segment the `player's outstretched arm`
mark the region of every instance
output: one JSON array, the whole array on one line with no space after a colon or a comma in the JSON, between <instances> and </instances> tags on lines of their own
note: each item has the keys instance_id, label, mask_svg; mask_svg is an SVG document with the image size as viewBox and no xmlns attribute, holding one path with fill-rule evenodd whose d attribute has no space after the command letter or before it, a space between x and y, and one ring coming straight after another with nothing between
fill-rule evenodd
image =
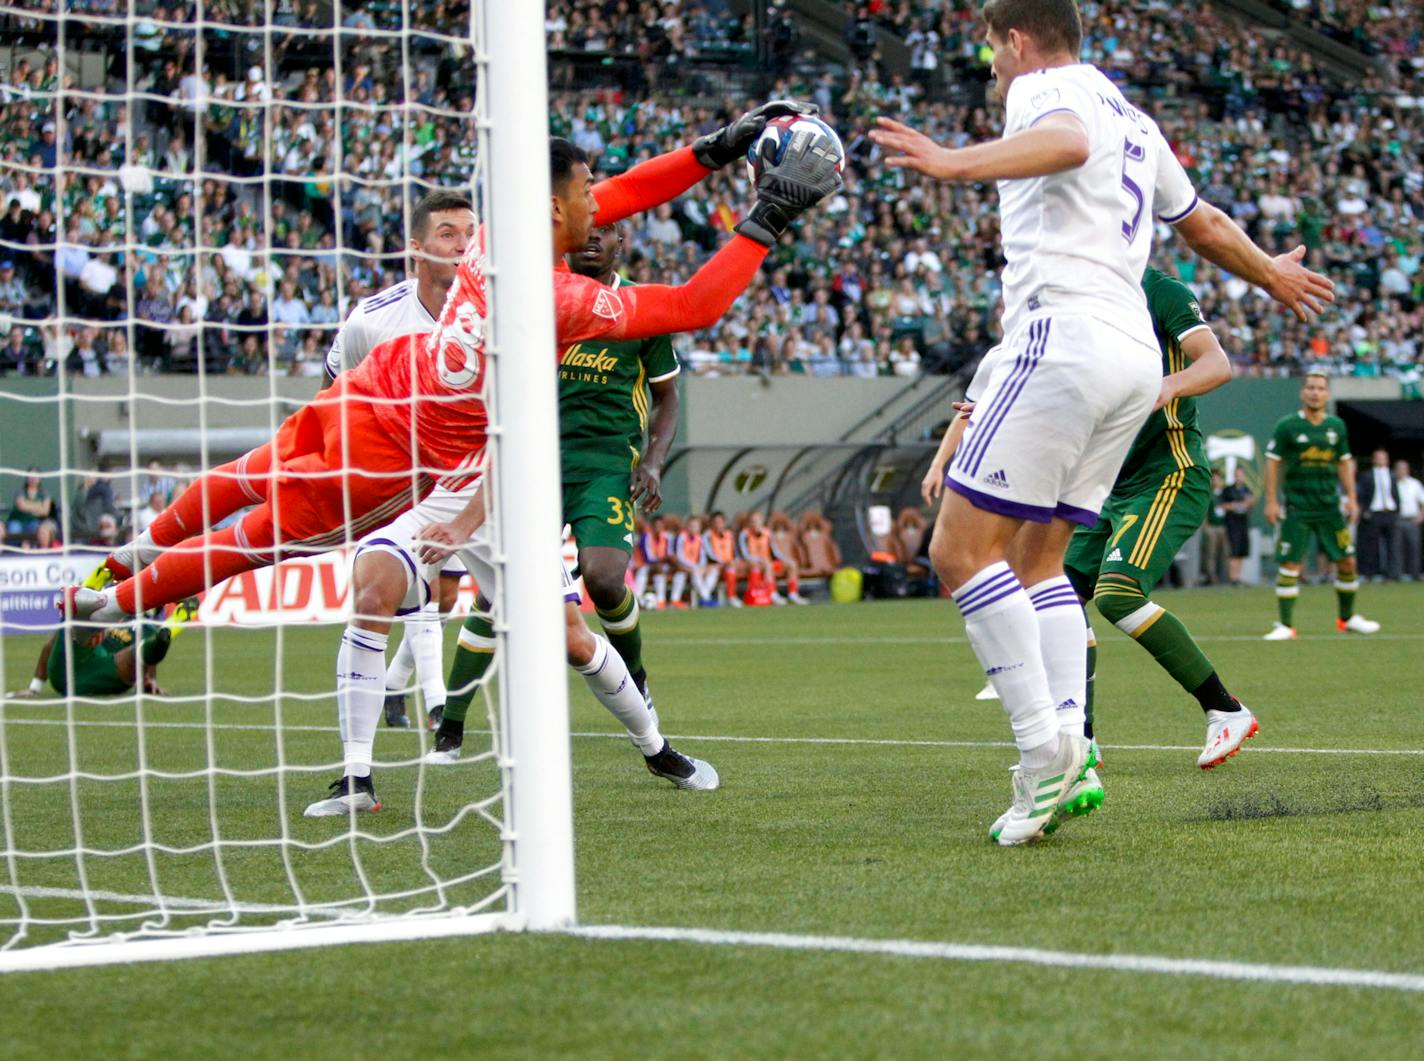
<instances>
[{"instance_id":1,"label":"player's outstretched arm","mask_svg":"<svg viewBox=\"0 0 1424 1061\"><path fill-rule=\"evenodd\" d=\"M1164 377L1160 393L1153 411L1160 409L1176 398L1200 396L1230 381L1234 373L1230 360L1210 328L1197 328L1180 341L1181 352L1190 363L1185 369Z\"/></svg>"},{"instance_id":2,"label":"player's outstretched arm","mask_svg":"<svg viewBox=\"0 0 1424 1061\"><path fill-rule=\"evenodd\" d=\"M1031 127L998 140L956 149L942 147L927 136L890 118L880 117L870 135L873 141L892 154L884 162L892 168L909 168L938 180L968 182L1031 178L1062 172L1082 166L1090 155L1090 142L1081 120L1068 112L1047 116Z\"/></svg>"},{"instance_id":3,"label":"player's outstretched arm","mask_svg":"<svg viewBox=\"0 0 1424 1061\"><path fill-rule=\"evenodd\" d=\"M1226 213L1202 201L1191 213L1173 225L1175 232L1201 256L1259 288L1293 312L1303 322L1322 312L1325 304L1334 302L1334 286L1332 281L1300 264L1306 252L1303 246L1273 258L1256 246L1239 226Z\"/></svg>"},{"instance_id":4,"label":"player's outstretched arm","mask_svg":"<svg viewBox=\"0 0 1424 1061\"><path fill-rule=\"evenodd\" d=\"M601 227L653 208L679 196L714 171L743 156L772 118L794 114L816 114L818 107L792 100L775 100L747 112L727 125L686 146L640 163L621 175L596 183L592 190L599 205L594 224Z\"/></svg>"}]
</instances>

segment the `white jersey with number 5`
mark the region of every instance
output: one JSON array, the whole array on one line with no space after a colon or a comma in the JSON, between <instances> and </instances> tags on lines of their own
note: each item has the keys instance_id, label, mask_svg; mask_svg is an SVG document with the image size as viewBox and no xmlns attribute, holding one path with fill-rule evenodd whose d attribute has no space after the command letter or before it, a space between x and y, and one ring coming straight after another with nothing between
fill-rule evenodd
<instances>
[{"instance_id":1,"label":"white jersey with number 5","mask_svg":"<svg viewBox=\"0 0 1424 1061\"><path fill-rule=\"evenodd\" d=\"M1003 273L1004 335L1011 335L1027 318L1040 311L1090 314L1154 344L1152 324L1140 281L1149 256L1154 216L1173 224L1193 211L1197 202L1191 183L1154 121L1131 106L1108 78L1090 64L1076 64L1020 75L1010 84L1004 137L1026 130L1052 114L1076 115L1086 129L1091 152L1082 166L1045 177L999 181L1002 240L1007 264Z\"/></svg>"}]
</instances>

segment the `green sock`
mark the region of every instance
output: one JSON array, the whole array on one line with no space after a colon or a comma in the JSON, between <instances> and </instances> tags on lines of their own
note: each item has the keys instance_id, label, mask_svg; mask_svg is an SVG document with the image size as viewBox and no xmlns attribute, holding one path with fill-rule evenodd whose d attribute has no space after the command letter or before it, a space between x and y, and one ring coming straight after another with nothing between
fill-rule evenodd
<instances>
[{"instance_id":1,"label":"green sock","mask_svg":"<svg viewBox=\"0 0 1424 1061\"><path fill-rule=\"evenodd\" d=\"M155 628L150 628L142 640L142 659L144 666L155 666L162 662L169 650L175 631L166 625Z\"/></svg>"},{"instance_id":2,"label":"green sock","mask_svg":"<svg viewBox=\"0 0 1424 1061\"><path fill-rule=\"evenodd\" d=\"M609 642L624 661L630 673L635 676L644 670L641 655L641 632L639 624L639 611L636 599L631 589L625 588L624 599L612 610L597 609L597 614Z\"/></svg>"},{"instance_id":3,"label":"green sock","mask_svg":"<svg viewBox=\"0 0 1424 1061\"><path fill-rule=\"evenodd\" d=\"M1349 620L1354 614L1355 599L1359 584L1358 577L1347 582L1337 578L1333 585L1337 592L1338 618L1343 621Z\"/></svg>"},{"instance_id":4,"label":"green sock","mask_svg":"<svg viewBox=\"0 0 1424 1061\"><path fill-rule=\"evenodd\" d=\"M1278 573L1276 585L1276 590L1280 623L1285 626L1292 627L1293 610L1299 593L1299 574L1287 574L1283 571Z\"/></svg>"},{"instance_id":5,"label":"green sock","mask_svg":"<svg viewBox=\"0 0 1424 1061\"><path fill-rule=\"evenodd\" d=\"M1095 600L1100 612L1120 629L1142 645L1165 670L1188 692L1193 692L1213 673L1214 668L1180 620L1143 596L1134 585L1130 591L1124 584L1099 593Z\"/></svg>"},{"instance_id":6,"label":"green sock","mask_svg":"<svg viewBox=\"0 0 1424 1061\"><path fill-rule=\"evenodd\" d=\"M470 704L494 658L495 644L494 632L489 615L471 611L460 632L456 652L447 685L448 694L443 713L444 720L463 725Z\"/></svg>"},{"instance_id":7,"label":"green sock","mask_svg":"<svg viewBox=\"0 0 1424 1061\"><path fill-rule=\"evenodd\" d=\"M1095 676L1097 653L1097 644L1095 636L1089 621L1087 633L1086 666L1085 719L1085 735L1091 739L1094 735L1093 727L1094 711Z\"/></svg>"}]
</instances>

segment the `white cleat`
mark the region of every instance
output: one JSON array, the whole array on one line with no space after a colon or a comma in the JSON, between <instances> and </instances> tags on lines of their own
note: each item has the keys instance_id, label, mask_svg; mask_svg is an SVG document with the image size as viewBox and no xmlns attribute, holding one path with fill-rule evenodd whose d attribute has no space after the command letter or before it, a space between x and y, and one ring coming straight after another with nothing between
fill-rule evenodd
<instances>
[{"instance_id":1,"label":"white cleat","mask_svg":"<svg viewBox=\"0 0 1424 1061\"><path fill-rule=\"evenodd\" d=\"M797 592L798 593L789 593L787 596L787 600L796 605L808 605L810 601Z\"/></svg>"},{"instance_id":2,"label":"white cleat","mask_svg":"<svg viewBox=\"0 0 1424 1061\"><path fill-rule=\"evenodd\" d=\"M728 605L733 608L740 608L744 607L744 602L738 597L732 596L727 599Z\"/></svg>"},{"instance_id":3,"label":"white cleat","mask_svg":"<svg viewBox=\"0 0 1424 1061\"><path fill-rule=\"evenodd\" d=\"M424 755L422 761L429 765L451 765L460 761L461 751L459 744L451 747L433 749Z\"/></svg>"},{"instance_id":4,"label":"white cleat","mask_svg":"<svg viewBox=\"0 0 1424 1061\"><path fill-rule=\"evenodd\" d=\"M1296 628L1287 626L1279 622L1275 622L1270 632L1263 636L1262 640L1271 641L1295 640L1297 636Z\"/></svg>"},{"instance_id":5,"label":"white cleat","mask_svg":"<svg viewBox=\"0 0 1424 1061\"><path fill-rule=\"evenodd\" d=\"M1259 730L1259 723L1250 710L1242 704L1240 710L1235 712L1207 711L1207 737L1203 752L1198 756L1197 765L1204 770L1208 770L1224 763L1238 752L1246 740L1255 736Z\"/></svg>"},{"instance_id":6,"label":"white cleat","mask_svg":"<svg viewBox=\"0 0 1424 1061\"><path fill-rule=\"evenodd\" d=\"M998 694L991 682L988 682L975 696L976 701L995 701L1000 699Z\"/></svg>"},{"instance_id":7,"label":"white cleat","mask_svg":"<svg viewBox=\"0 0 1424 1061\"><path fill-rule=\"evenodd\" d=\"M307 806L304 812L305 817L345 816L355 812L379 812L382 806L376 797L370 777L358 778L347 774L329 787L330 795Z\"/></svg>"},{"instance_id":8,"label":"white cleat","mask_svg":"<svg viewBox=\"0 0 1424 1061\"><path fill-rule=\"evenodd\" d=\"M683 755L672 748L665 740L663 749L654 755L644 756L645 764L650 772L671 782L680 789L691 790L716 790L720 784L720 778L716 770L707 762Z\"/></svg>"},{"instance_id":9,"label":"white cleat","mask_svg":"<svg viewBox=\"0 0 1424 1061\"><path fill-rule=\"evenodd\" d=\"M1057 753L1047 766L1030 770L1020 765L1013 773L1014 801L1008 811L999 817L991 827L990 835L1000 846L1017 846L1031 842L1044 835L1051 822L1056 830L1055 813L1062 807L1068 812L1063 817L1089 813L1102 803L1102 785L1096 784L1096 803L1087 798L1079 783L1087 780L1088 771L1097 764L1093 743L1084 737L1062 733ZM1075 797L1075 792L1084 796L1081 809L1069 808L1069 801Z\"/></svg>"},{"instance_id":10,"label":"white cleat","mask_svg":"<svg viewBox=\"0 0 1424 1061\"><path fill-rule=\"evenodd\" d=\"M1097 771L1089 766L1082 778L1072 786L1044 829L1044 835L1051 835L1065 822L1072 818L1089 814L1101 807L1105 797L1105 791Z\"/></svg>"},{"instance_id":11,"label":"white cleat","mask_svg":"<svg viewBox=\"0 0 1424 1061\"><path fill-rule=\"evenodd\" d=\"M1337 630L1342 633L1357 633L1367 635L1377 633L1381 627L1379 622L1370 620L1357 614L1352 616L1347 620L1337 620Z\"/></svg>"}]
</instances>

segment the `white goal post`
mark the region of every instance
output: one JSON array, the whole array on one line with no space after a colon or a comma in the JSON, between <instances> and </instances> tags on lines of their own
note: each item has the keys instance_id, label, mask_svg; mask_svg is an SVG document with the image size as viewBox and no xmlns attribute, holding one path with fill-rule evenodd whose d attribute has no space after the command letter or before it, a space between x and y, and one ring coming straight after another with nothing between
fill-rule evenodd
<instances>
[{"instance_id":1,"label":"white goal post","mask_svg":"<svg viewBox=\"0 0 1424 1061\"><path fill-rule=\"evenodd\" d=\"M250 258L268 256L267 291L279 295L282 259L271 216L278 182L330 188L337 243L289 251L336 262L337 295L345 296L346 265L392 257L372 247L342 245L344 197L374 189L401 207L384 222L408 229L415 194L445 182L417 169L416 128L423 118L438 129L450 111L419 96L430 67L417 68L410 42L423 34L441 48L441 69L467 76L475 144L473 170L464 177L487 247L489 460L486 480L499 585L479 588L492 600L498 660L481 691L489 730L472 705L465 758L452 768L426 766L427 732L380 730L375 773L398 777L403 809L387 804L376 825L323 818L324 834L301 822L302 799L341 771L334 694L340 623L282 612L283 572L252 581L251 594L270 594L276 613L239 630L210 621L175 644L163 670L199 675L201 691L102 698L85 694L0 701L0 972L208 956L512 930L559 930L575 923L570 733L559 582L560 515L543 4L518 0L471 0L468 26L415 26L410 3L333 4L325 27L294 26L289 0L261 0L262 23L239 27L230 20L250 5L196 0L196 22L156 22L145 0L51 14L0 3L4 25L53 35L60 79L22 100L54 111L57 161L0 158L0 199L16 188L51 188L56 226L51 240L0 246L0 261L30 253L53 255L56 280L49 314L13 324L42 333L54 383L0 379L0 408L51 418L59 461L40 472L58 498L62 540L71 542L70 496L85 473L136 499L152 473L140 443L190 406L198 410L202 467L228 460L207 428L207 410L250 405L273 430L293 406L278 380L277 321L229 327L240 340L257 333L266 349L268 385L220 392L199 333L193 375L174 380L141 372L135 264L180 285L225 249L206 240L204 145L192 143L190 218L158 218L192 234L189 244L150 250L151 191L165 163L142 163L140 108L157 103L201 116L211 102L202 41L210 30L238 41L263 91L221 101L259 124L261 172L217 175L239 218L254 204L261 210ZM66 182L92 179L120 188L122 228L82 233L89 259L116 263L120 317L99 319L91 301L75 306L69 296L89 279L67 274ZM89 386L76 350L88 330L128 341L129 359L105 370L128 383L121 397L128 426L106 469L75 450L93 418L117 401ZM333 43L335 103L281 96L273 42L295 35ZM275 172L274 115L284 108L334 122L336 166ZM343 100L344 52L365 40L388 43L399 56L400 100ZM137 82L136 49L158 36L191 32L197 89L164 94ZM64 144L88 131L68 123L125 107L123 165L108 170L88 159L64 172ZM344 181L341 123L354 117L395 131L390 163ZM90 31L125 38L123 99L75 46ZM0 638L0 680L30 673L41 637L10 637ZM28 464L0 436L0 475L19 480ZM99 556L65 550L53 566L83 576ZM241 683L272 671L272 687L221 686L242 669L232 659L253 660ZM370 25L367 8L400 9L397 26ZM146 330L168 340L186 320L150 321ZM12 541L0 544L0 565L30 562ZM0 44L0 66L19 63L23 48ZM306 585L329 578L325 568L294 579ZM301 664L325 683L288 677ZM62 663L73 690L76 648Z\"/></svg>"}]
</instances>

